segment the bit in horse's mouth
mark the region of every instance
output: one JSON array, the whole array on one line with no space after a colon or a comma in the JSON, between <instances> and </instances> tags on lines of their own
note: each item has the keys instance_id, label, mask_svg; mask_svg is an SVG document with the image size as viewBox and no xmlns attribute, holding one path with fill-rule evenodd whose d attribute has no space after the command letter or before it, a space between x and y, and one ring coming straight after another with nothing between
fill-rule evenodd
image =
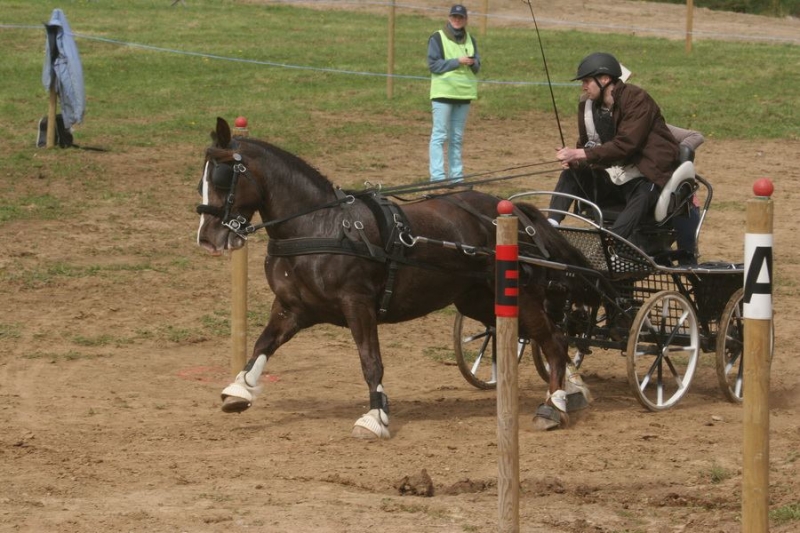
<instances>
[{"instance_id":1,"label":"bit in horse's mouth","mask_svg":"<svg viewBox=\"0 0 800 533\"><path fill-rule=\"evenodd\" d=\"M243 247L246 243L245 239L235 233L230 232L228 236L226 245L226 249L233 250L237 250Z\"/></svg>"}]
</instances>

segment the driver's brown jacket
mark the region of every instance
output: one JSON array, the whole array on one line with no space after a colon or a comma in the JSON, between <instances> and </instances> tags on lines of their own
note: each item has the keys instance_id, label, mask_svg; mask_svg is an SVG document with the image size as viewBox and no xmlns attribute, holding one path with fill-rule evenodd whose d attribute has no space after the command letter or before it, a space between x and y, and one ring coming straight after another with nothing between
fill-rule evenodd
<instances>
[{"instance_id":1,"label":"driver's brown jacket","mask_svg":"<svg viewBox=\"0 0 800 533\"><path fill-rule=\"evenodd\" d=\"M663 188L679 164L679 154L678 143L669 130L659 107L646 91L637 86L617 81L613 90L614 105L611 112L615 123L615 134L612 140L590 148L585 148L588 163L604 167L634 164L647 179ZM579 104L579 130L580 138L576 147L583 149L588 140L584 119L585 100Z\"/></svg>"}]
</instances>

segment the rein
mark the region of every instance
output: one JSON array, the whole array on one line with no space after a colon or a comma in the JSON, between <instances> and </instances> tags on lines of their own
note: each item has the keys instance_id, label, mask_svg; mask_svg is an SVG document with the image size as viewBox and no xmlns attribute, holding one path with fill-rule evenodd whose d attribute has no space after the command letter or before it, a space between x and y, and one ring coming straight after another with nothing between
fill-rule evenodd
<instances>
[{"instance_id":1,"label":"rein","mask_svg":"<svg viewBox=\"0 0 800 533\"><path fill-rule=\"evenodd\" d=\"M548 165L561 162L555 160L521 165L500 170L488 171L467 175L462 178L440 180L436 182L424 184L412 184L389 187L384 187L377 185L353 195L358 196L376 191L384 194L394 196L413 193L460 188L467 188L478 185L538 175L550 174L561 169L551 169L500 176L495 176L477 180L472 179L474 178L536 166ZM367 185L372 185L368 181Z\"/></svg>"},{"instance_id":2,"label":"rein","mask_svg":"<svg viewBox=\"0 0 800 533\"><path fill-rule=\"evenodd\" d=\"M220 218L224 226L243 238L263 228L267 228L321 210L342 205L351 205L357 198L377 192L384 195L396 196L400 194L406 194L454 189L471 188L472 186L550 173L551 169L485 178L477 180L471 179L483 176L553 163L554 161L526 164L495 171L489 171L468 175L458 180L442 180L449 183L411 184L385 188L379 185L362 191L345 193L336 188L337 199L320 205L311 207L290 215L257 224L250 224L244 216L232 214L232 209L235 199L235 190L240 174L257 185L263 199L263 190L259 183L252 178L243 162L241 154L235 153L233 157L235 163L232 167L232 175L228 194L223 208L201 204L196 207L197 214L207 214Z\"/></svg>"}]
</instances>

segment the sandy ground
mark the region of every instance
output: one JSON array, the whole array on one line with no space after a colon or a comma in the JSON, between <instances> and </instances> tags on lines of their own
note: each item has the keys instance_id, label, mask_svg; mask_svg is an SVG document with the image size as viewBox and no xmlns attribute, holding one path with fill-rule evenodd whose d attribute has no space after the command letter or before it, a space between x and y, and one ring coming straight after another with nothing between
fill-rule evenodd
<instances>
[{"instance_id":1,"label":"sandy ground","mask_svg":"<svg viewBox=\"0 0 800 533\"><path fill-rule=\"evenodd\" d=\"M226 415L220 411L219 392L229 379L230 260L209 257L194 244L196 226L194 180L185 178L184 169L200 165L206 139L195 145L120 152L36 152L45 162L85 166L96 180L65 184L33 167L21 174L32 194L85 195L94 209L73 208L69 220L23 220L1 225L0 266L4 275L0 345L0 532L365 532L472 532L497 530L497 442L494 393L470 387L451 360L453 312L443 311L413 322L381 328L386 387L392 403L392 440L367 443L350 438L350 429L369 401L350 333L327 325L301 333L269 362L263 394L246 414ZM704 354L690 392L679 406L662 413L645 412L630 394L621 353L595 349L582 368L596 400L575 427L559 432L533 432L530 416L546 392L529 359L520 366L520 531L543 533L680 532L725 533L739 530L742 475L742 407L725 401L717 385L713 354ZM800 310L800 243L790 205L800 186L799 142L709 140L703 147L697 168L714 183L715 201L701 244L703 259L742 261L745 204L755 177L775 177L775 344L770 399L770 508L798 505L800 347L791 335L794 314ZM334 181L374 180L374 160L385 162L384 182L399 183L426 157L423 138L385 138L383 154L344 152L313 162ZM552 140L509 135L520 124L488 123L470 130L467 147L476 168L499 168L521 153L527 161L550 155ZM260 270L266 246L263 234L250 243L250 343L260 331L272 297ZM733 31L727 17L773 31L774 20L728 15L709 25L702 9L695 22L706 31ZM433 497L401 495L397 485L425 470L432 480ZM616 2L643 26L664 6ZM800 522L772 522L771 532L798 531ZM555 178L530 184L547 190ZM544 7L542 18L557 16Z\"/></svg>"}]
</instances>

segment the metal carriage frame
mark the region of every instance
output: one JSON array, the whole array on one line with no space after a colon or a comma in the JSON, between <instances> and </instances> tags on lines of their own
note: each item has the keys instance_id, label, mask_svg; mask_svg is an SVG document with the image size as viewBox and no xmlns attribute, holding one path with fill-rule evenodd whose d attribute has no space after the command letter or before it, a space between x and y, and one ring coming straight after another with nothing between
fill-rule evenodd
<instances>
[{"instance_id":1,"label":"metal carriage frame","mask_svg":"<svg viewBox=\"0 0 800 533\"><path fill-rule=\"evenodd\" d=\"M742 307L743 265L731 263L710 263L687 266L660 263L639 246L612 233L603 227L603 214L599 207L583 199L574 199L589 206L567 214L580 224L559 226L560 233L586 256L591 266L587 269L520 254L520 262L564 271L600 296L600 304L592 307L578 306L567 296L562 313L554 318L567 338L571 351L571 371L576 371L593 348L621 351L626 358L629 387L640 404L652 412L669 409L678 403L688 391L698 365L701 353L715 353L718 384L726 400L742 402L743 354L743 330ZM496 352L494 328L471 320L457 313L454 326L454 345L458 366L467 381L478 388L491 389L496 386ZM518 356L521 360L526 352L530 352L539 375L547 382L550 368L539 347L527 339L519 339ZM697 237L711 200L711 186L703 180L708 190L697 230ZM536 195L552 195L552 192L531 191L510 197L512 201Z\"/></svg>"}]
</instances>

